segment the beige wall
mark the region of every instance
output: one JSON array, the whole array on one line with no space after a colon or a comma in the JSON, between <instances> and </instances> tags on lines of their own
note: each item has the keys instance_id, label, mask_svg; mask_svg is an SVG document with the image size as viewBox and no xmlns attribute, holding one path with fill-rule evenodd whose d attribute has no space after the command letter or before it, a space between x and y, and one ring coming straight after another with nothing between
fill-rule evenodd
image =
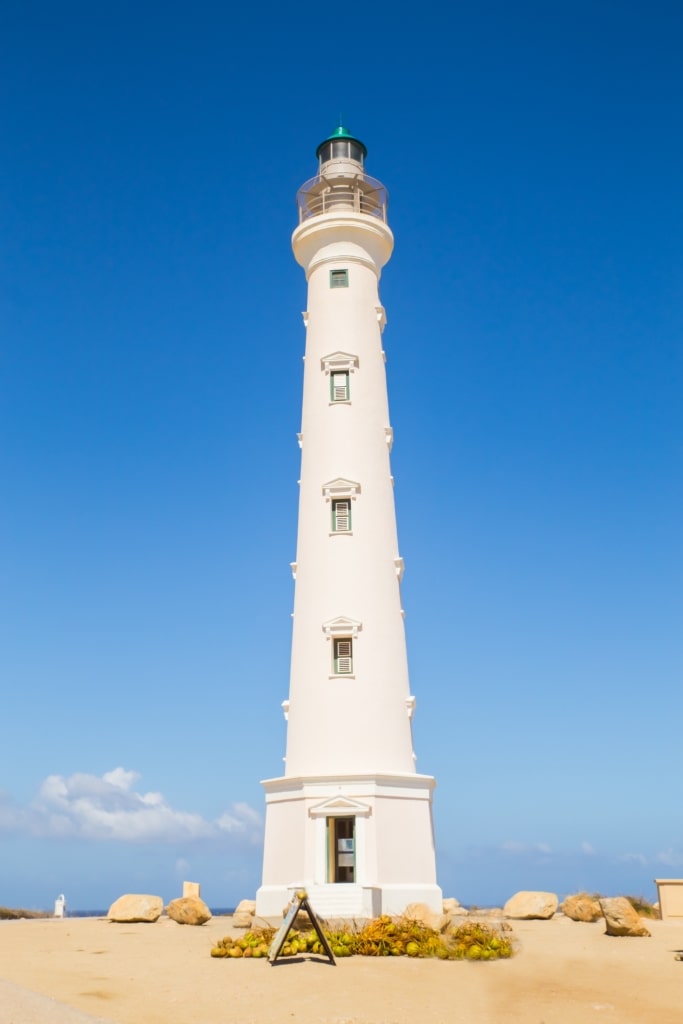
<instances>
[{"instance_id":1,"label":"beige wall","mask_svg":"<svg viewBox=\"0 0 683 1024\"><path fill-rule=\"evenodd\" d=\"M655 881L658 888L658 895L660 906L661 919L676 918L683 917L683 879L657 879Z\"/></svg>"},{"instance_id":2,"label":"beige wall","mask_svg":"<svg viewBox=\"0 0 683 1024\"><path fill-rule=\"evenodd\" d=\"M304 801L297 792L294 799L267 803L266 825L264 843L263 885L297 882L303 879L305 867L305 847L307 824Z\"/></svg>"}]
</instances>

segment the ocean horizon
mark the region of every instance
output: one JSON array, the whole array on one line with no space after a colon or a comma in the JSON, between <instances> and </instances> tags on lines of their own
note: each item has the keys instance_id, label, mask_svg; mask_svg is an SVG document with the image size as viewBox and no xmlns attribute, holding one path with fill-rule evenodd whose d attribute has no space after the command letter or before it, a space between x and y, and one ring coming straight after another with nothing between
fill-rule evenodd
<instances>
[{"instance_id":1,"label":"ocean horizon","mask_svg":"<svg viewBox=\"0 0 683 1024\"><path fill-rule=\"evenodd\" d=\"M64 917L69 918L104 917L108 916L108 908L92 910L91 909L81 910L76 910L67 908ZM215 908L209 908L213 917L233 915L235 911L235 907Z\"/></svg>"}]
</instances>

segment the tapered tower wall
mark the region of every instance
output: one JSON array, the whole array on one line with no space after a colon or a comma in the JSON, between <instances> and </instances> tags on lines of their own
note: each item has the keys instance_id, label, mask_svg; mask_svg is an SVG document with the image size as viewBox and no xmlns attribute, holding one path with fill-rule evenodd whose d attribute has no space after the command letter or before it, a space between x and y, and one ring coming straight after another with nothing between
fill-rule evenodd
<instances>
[{"instance_id":1,"label":"tapered tower wall","mask_svg":"<svg viewBox=\"0 0 683 1024\"><path fill-rule=\"evenodd\" d=\"M360 251L358 224L352 223L354 263L348 259L344 219L336 218L336 245L326 247L327 260L315 259L309 279L301 445L302 451L286 775L327 774L382 766L387 771L414 772L410 724L406 703L409 693L406 646L396 562L399 556L389 453L391 436L381 329L382 314L377 283L380 270L369 252ZM324 633L324 624L343 615L361 624L354 646L353 678L332 678L332 639ZM323 493L326 482L343 477L359 485L352 503L352 529L347 533L331 534L331 508ZM329 374L324 371L324 359L337 350L350 354L358 362L350 376L348 402L331 402ZM330 269L348 269L349 287L330 289ZM300 257L296 232L292 243ZM386 250L391 251L388 228Z\"/></svg>"},{"instance_id":2,"label":"tapered tower wall","mask_svg":"<svg viewBox=\"0 0 683 1024\"><path fill-rule=\"evenodd\" d=\"M381 184L365 176L358 142L357 159L322 161L320 174L300 192L301 222L291 238L295 257L305 271L308 284L302 413L300 441L302 451L289 697L283 704L288 722L284 777L266 781L266 824L263 884L257 895L257 912L265 916L279 911L290 887L303 884L315 893L313 908L336 917L375 912L397 913L415 899L440 910L441 893L436 883L431 801L434 779L416 773L411 724L414 704L410 689L400 582L404 566L399 554L390 455L392 441L382 335L386 319L377 284L393 248L393 235L386 222L386 194ZM334 524L333 505L340 494L348 506L348 520L341 530ZM343 668L336 657L338 641L346 645L348 656ZM334 386L340 372L347 383L340 393Z\"/></svg>"}]
</instances>

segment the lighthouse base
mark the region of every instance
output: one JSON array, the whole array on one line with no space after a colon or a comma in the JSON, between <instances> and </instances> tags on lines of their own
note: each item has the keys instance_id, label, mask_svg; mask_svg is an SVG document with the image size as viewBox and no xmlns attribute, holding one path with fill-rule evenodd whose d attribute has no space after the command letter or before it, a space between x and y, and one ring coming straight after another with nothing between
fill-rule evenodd
<instances>
[{"instance_id":1,"label":"lighthouse base","mask_svg":"<svg viewBox=\"0 0 683 1024\"><path fill-rule=\"evenodd\" d=\"M279 917L297 889L306 888L313 910L323 918L345 918L376 917L381 914L400 915L412 903L422 903L439 914L442 909L442 893L436 881L431 805L434 778L421 775L386 775L373 773L365 775L271 779L263 783L266 793L266 818L263 881L256 898L256 914L260 917Z\"/></svg>"},{"instance_id":2,"label":"lighthouse base","mask_svg":"<svg viewBox=\"0 0 683 1024\"><path fill-rule=\"evenodd\" d=\"M349 884L329 884L321 885L303 881L286 887L278 886L262 886L257 893L257 916L268 919L279 919L291 901L293 895L302 889L306 891L309 902L316 915L322 919L374 919L383 914L400 916L410 904L424 904L436 913L442 913L442 891L438 886L406 887L366 887Z\"/></svg>"}]
</instances>

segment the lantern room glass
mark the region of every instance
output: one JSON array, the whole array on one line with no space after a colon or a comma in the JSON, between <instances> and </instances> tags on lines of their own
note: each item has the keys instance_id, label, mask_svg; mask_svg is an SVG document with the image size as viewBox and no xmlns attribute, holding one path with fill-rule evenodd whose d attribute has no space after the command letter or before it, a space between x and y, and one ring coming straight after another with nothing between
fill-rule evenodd
<instances>
[{"instance_id":1,"label":"lantern room glass","mask_svg":"<svg viewBox=\"0 0 683 1024\"><path fill-rule=\"evenodd\" d=\"M328 141L322 145L319 151L320 161L321 165L333 159L350 159L358 163L363 166L364 152L363 147L355 141L350 139L334 139Z\"/></svg>"}]
</instances>

